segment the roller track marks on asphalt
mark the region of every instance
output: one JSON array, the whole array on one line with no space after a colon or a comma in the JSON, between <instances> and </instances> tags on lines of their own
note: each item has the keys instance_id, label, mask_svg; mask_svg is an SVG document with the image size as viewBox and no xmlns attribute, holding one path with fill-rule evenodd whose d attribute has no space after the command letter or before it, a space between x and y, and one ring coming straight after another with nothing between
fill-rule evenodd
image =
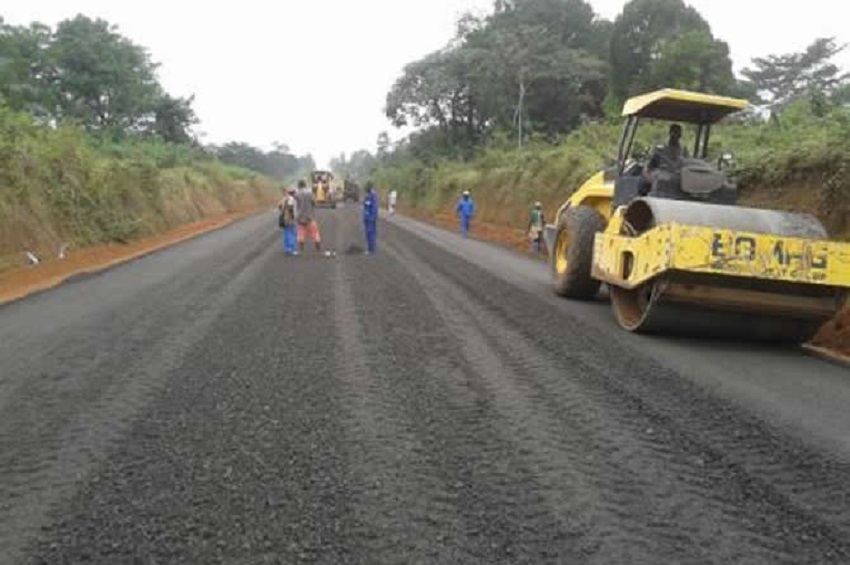
<instances>
[{"instance_id":1,"label":"roller track marks on asphalt","mask_svg":"<svg viewBox=\"0 0 850 565\"><path fill-rule=\"evenodd\" d=\"M670 470L672 459L656 449L651 434L630 431L641 422L621 422L607 413L597 400L570 380L570 372L584 368L554 361L523 336L506 328L505 324L464 291L417 260L412 254L404 253L404 263L412 268L425 293L462 344L462 349L496 402L503 429L520 448L543 486L550 510L569 526L585 556L601 563L635 560L640 547L648 561L704 558L705 550L698 545L707 532L722 533L721 524L730 519L731 508L706 510L704 497L685 498L676 491L677 481L657 481L668 471L679 481L687 478L690 462L686 459ZM755 536L747 532L745 541L734 537L727 542L734 548L752 542ZM680 528L681 515L688 515L693 536ZM710 549L717 558L732 557L724 549L715 545ZM671 546L681 552L680 546L692 548L692 554L665 554Z\"/></svg>"},{"instance_id":2,"label":"roller track marks on asphalt","mask_svg":"<svg viewBox=\"0 0 850 565\"><path fill-rule=\"evenodd\" d=\"M180 303L158 302L153 291L137 296L124 312L109 310L85 320L83 330L56 338L35 361L42 368L26 371L4 370L6 387L0 433L0 545L11 559L16 559L23 545L37 533L51 507L72 494L76 484L95 466L102 461L104 452L125 433L133 420L165 384L164 375L178 366L186 352L221 311L251 279L257 267L242 252L222 261L217 272L208 279L178 286ZM253 241L256 258L269 249L266 241ZM181 312L185 317L178 326L171 323Z\"/></svg>"},{"instance_id":3,"label":"roller track marks on asphalt","mask_svg":"<svg viewBox=\"0 0 850 565\"><path fill-rule=\"evenodd\" d=\"M503 561L536 563L579 556L572 546L570 532L557 523L535 485L534 473L517 452L518 446L507 440L498 426L497 409L489 394L478 382L482 378L464 354L463 348L408 270L410 265L397 261L386 242L378 260L383 264L361 272L355 295L358 304L365 304L361 318L368 330L363 339L368 351L380 351L395 368L395 388L408 390L399 396L399 409L411 419L416 433L427 450L436 479L444 483L456 510L466 545L458 548L458 553L465 556L460 562L490 563ZM430 509L432 520L441 517ZM451 543L451 536L443 542Z\"/></svg>"},{"instance_id":4,"label":"roller track marks on asphalt","mask_svg":"<svg viewBox=\"0 0 850 565\"><path fill-rule=\"evenodd\" d=\"M341 349L336 368L345 433L345 449L350 466L350 502L352 527L351 550L360 563L390 563L402 555L408 562L457 563L459 549L467 546L456 520L457 511L452 496L432 472L432 455L417 435L410 414L404 410L409 392L404 375L393 362L392 353L378 343L362 338L368 333L360 318L375 303L356 301L352 289L362 282L363 265L338 262L334 279L336 328Z\"/></svg>"},{"instance_id":5,"label":"roller track marks on asphalt","mask_svg":"<svg viewBox=\"0 0 850 565\"><path fill-rule=\"evenodd\" d=\"M323 559L335 564L346 551L341 532L346 510L345 463L339 443L343 435L336 416L340 412L332 370L336 346L335 336L309 321L333 318L333 293L330 287L313 284L332 275L331 263L314 256L305 257L296 270L266 243L270 260L262 261L251 285L218 314L206 333L167 375L168 385L138 420L120 447L110 452L109 461L85 485L32 552L34 562L177 562L276 563ZM310 293L315 301L289 299L295 288L303 297Z\"/></svg>"},{"instance_id":6,"label":"roller track marks on asphalt","mask_svg":"<svg viewBox=\"0 0 850 565\"><path fill-rule=\"evenodd\" d=\"M438 296L461 296L457 301L484 335L490 333L494 350L504 352L507 364L525 372L552 414L560 414L559 430L568 435L572 429L585 429L583 433L605 431L600 440L583 446L591 465L586 471L598 478L610 477L618 466L628 472L619 477L633 492L622 500L623 518L638 524L642 513L655 536L663 530L688 545L672 546L677 552L698 542L712 560L726 550L738 559L798 562L845 561L847 554L848 466L824 454L807 449L730 405L714 398L633 351L617 351L605 356L604 335L587 327L570 328L538 297L515 292L514 288L453 256L437 252L431 244L400 233L397 240L414 253L405 263L425 262L434 274L427 285ZM552 368L535 375L534 366L542 362ZM629 506L641 514L627 515ZM629 493L615 486L610 492Z\"/></svg>"}]
</instances>

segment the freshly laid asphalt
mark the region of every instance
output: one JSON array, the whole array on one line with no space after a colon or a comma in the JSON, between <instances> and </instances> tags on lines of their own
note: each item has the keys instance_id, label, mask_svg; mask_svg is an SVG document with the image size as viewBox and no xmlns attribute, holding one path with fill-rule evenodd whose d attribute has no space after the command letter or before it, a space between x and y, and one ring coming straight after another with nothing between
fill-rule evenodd
<instances>
[{"instance_id":1,"label":"freshly laid asphalt","mask_svg":"<svg viewBox=\"0 0 850 565\"><path fill-rule=\"evenodd\" d=\"M378 254L367 257L358 209L352 206L319 213L325 247L337 253L325 258L308 248L302 257L284 258L274 213L260 215L137 260L0 307L0 563L848 563L850 555L850 370L794 350L732 342L641 336L619 330L604 300L584 304L557 299L548 289L546 265L513 252L400 217L380 221Z\"/></svg>"}]
</instances>

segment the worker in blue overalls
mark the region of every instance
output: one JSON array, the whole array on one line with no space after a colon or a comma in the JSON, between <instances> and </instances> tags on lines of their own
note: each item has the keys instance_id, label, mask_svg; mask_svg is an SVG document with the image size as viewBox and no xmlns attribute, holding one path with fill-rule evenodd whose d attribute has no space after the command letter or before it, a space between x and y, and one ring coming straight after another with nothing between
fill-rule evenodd
<instances>
[{"instance_id":1,"label":"worker in blue overalls","mask_svg":"<svg viewBox=\"0 0 850 565\"><path fill-rule=\"evenodd\" d=\"M463 193L456 206L456 212L460 220L461 233L467 238L469 232L471 219L474 215L475 211L475 207L469 191L467 190L463 192Z\"/></svg>"},{"instance_id":2,"label":"worker in blue overalls","mask_svg":"<svg viewBox=\"0 0 850 565\"><path fill-rule=\"evenodd\" d=\"M366 186L367 192L363 202L363 218L367 243L367 250L366 254L374 254L376 250L377 232L377 224L379 207L379 203L376 189L370 180Z\"/></svg>"}]
</instances>

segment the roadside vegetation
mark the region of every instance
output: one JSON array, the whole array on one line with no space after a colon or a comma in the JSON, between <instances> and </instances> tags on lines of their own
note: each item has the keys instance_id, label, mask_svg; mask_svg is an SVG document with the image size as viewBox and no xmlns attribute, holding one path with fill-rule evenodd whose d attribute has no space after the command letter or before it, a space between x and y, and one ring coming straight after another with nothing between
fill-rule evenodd
<instances>
[{"instance_id":1,"label":"roadside vegetation","mask_svg":"<svg viewBox=\"0 0 850 565\"><path fill-rule=\"evenodd\" d=\"M62 248L124 241L156 233L212 215L253 210L278 198L280 184L313 167L312 157L293 155L283 143L268 152L237 141L218 146L201 145L191 130L197 121L190 98L176 98L166 93L156 78L157 66L143 47L133 44L106 21L79 16L59 23L55 29L37 23L22 27L0 20L0 270L22 265L27 250L42 258L55 258Z\"/></svg>"},{"instance_id":2,"label":"roadside vegetation","mask_svg":"<svg viewBox=\"0 0 850 565\"><path fill-rule=\"evenodd\" d=\"M375 153L357 152L358 162L341 160L337 165L348 174L376 177L382 190L398 189L402 205L423 212L450 211L460 191L471 190L482 220L523 228L530 205L540 199L550 218L564 199L595 171L613 164L621 128L620 111L626 98L661 88L680 88L745 98L752 102L752 111L731 118L712 133L712 160L727 152L735 158L732 173L738 183L743 202L815 213L837 237L850 237L850 175L850 91L846 74L831 61L844 47L831 38L815 38L803 52L769 55L754 60L738 77L733 73L730 53L735 49L713 34L710 24L683 0L631 0L613 22L600 18L585 0L496 0L489 15L461 17L455 35L444 48L409 64L387 95L385 112L395 126L413 129L408 136L393 144L386 133L380 135ZM666 132L660 127L640 128L639 148L665 142Z\"/></svg>"},{"instance_id":3,"label":"roadside vegetation","mask_svg":"<svg viewBox=\"0 0 850 565\"><path fill-rule=\"evenodd\" d=\"M578 128L556 144L534 140L520 151L505 138L492 140L467 161L442 156L426 162L418 159L400 158L389 160L373 172L381 186L397 188L407 207L433 213L450 210L462 190L472 190L477 202L481 220L518 228L524 227L530 205L539 199L551 216L564 199L592 174L614 164L621 127L619 122L610 121ZM850 238L850 111L839 106L820 116L813 115L806 101L801 101L780 112L777 120L727 124L717 129L712 138L712 159L729 152L734 158L732 174L738 184L742 203L756 206L801 211L817 215L835 237ZM664 140L665 131L657 127L641 129L637 145L647 148Z\"/></svg>"}]
</instances>

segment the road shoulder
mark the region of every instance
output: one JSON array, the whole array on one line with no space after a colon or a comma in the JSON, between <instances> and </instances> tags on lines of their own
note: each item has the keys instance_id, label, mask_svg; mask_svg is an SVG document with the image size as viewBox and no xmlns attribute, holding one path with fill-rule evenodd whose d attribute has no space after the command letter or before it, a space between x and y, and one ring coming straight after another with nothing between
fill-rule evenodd
<instances>
[{"instance_id":1,"label":"road shoulder","mask_svg":"<svg viewBox=\"0 0 850 565\"><path fill-rule=\"evenodd\" d=\"M245 212L236 212L212 216L198 221L182 225L166 232L132 241L126 244L107 244L71 250L66 259L52 259L31 267L25 267L0 274L0 305L13 302L39 292L54 288L71 279L99 272L136 259L199 236L222 228L242 219L265 212L266 207Z\"/></svg>"}]
</instances>

